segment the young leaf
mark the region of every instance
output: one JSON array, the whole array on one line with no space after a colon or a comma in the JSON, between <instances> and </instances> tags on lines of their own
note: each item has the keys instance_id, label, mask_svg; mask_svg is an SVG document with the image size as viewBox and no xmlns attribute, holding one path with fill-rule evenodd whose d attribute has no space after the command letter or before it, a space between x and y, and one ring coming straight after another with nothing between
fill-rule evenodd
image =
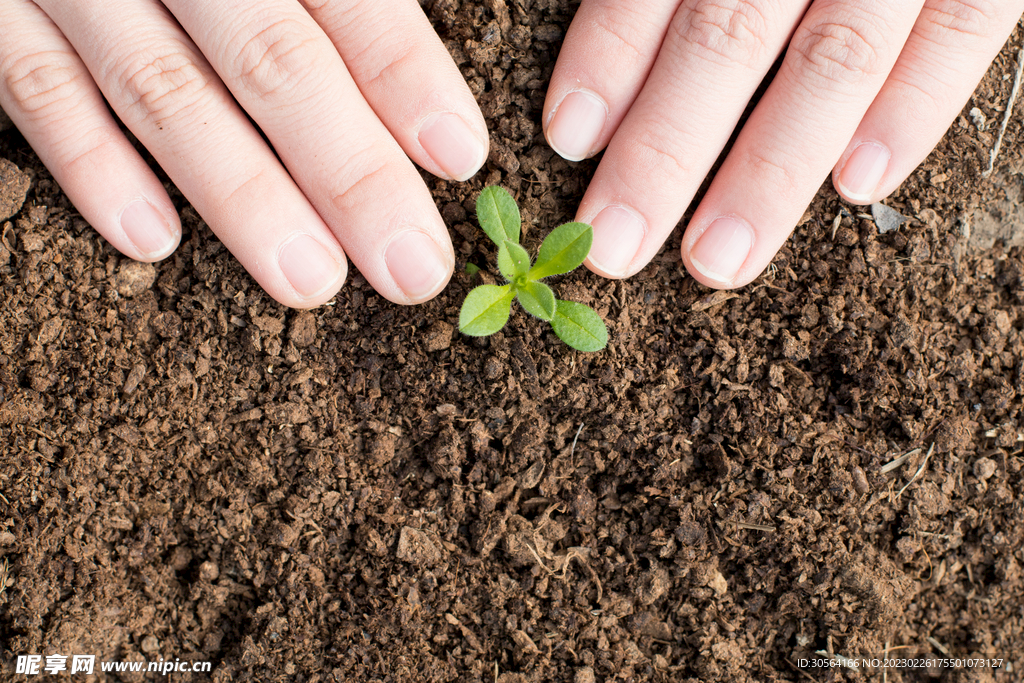
<instances>
[{"instance_id":1,"label":"young leaf","mask_svg":"<svg viewBox=\"0 0 1024 683\"><path fill-rule=\"evenodd\" d=\"M545 284L538 282L529 282L525 285L517 288L517 298L524 309L529 313L545 321L550 321L555 315L557 302L553 291Z\"/></svg>"},{"instance_id":2,"label":"young leaf","mask_svg":"<svg viewBox=\"0 0 1024 683\"><path fill-rule=\"evenodd\" d=\"M496 186L491 186L483 190L478 198L476 207L478 220L483 230L494 243L500 247L504 244L505 240L510 240L518 244L520 236L521 224L521 218L518 206L512 196L503 188Z\"/></svg>"},{"instance_id":3,"label":"young leaf","mask_svg":"<svg viewBox=\"0 0 1024 683\"><path fill-rule=\"evenodd\" d=\"M553 328L557 336L568 345L578 350L586 352L599 351L607 346L608 336L608 331L603 321L597 313L585 305L567 301L558 300L555 315L551 322Z\"/></svg>"},{"instance_id":4,"label":"young leaf","mask_svg":"<svg viewBox=\"0 0 1024 683\"><path fill-rule=\"evenodd\" d=\"M522 247L516 243L506 239L499 249L498 258L499 269L502 274L507 280L512 281L518 277L527 275L530 269L530 258L528 252Z\"/></svg>"},{"instance_id":5,"label":"young leaf","mask_svg":"<svg viewBox=\"0 0 1024 683\"><path fill-rule=\"evenodd\" d=\"M530 279L541 279L548 276L570 272L582 264L589 252L593 241L593 228L586 223L573 222L561 225L550 233L545 239L540 248L537 261L530 273Z\"/></svg>"},{"instance_id":6,"label":"young leaf","mask_svg":"<svg viewBox=\"0 0 1024 683\"><path fill-rule=\"evenodd\" d=\"M472 277L476 275L480 270L480 268L474 264L468 262L465 267L464 271L467 276Z\"/></svg>"},{"instance_id":7,"label":"young leaf","mask_svg":"<svg viewBox=\"0 0 1024 683\"><path fill-rule=\"evenodd\" d=\"M513 294L510 286L483 285L473 289L467 296L461 308L459 326L461 332L471 336L488 336L500 330L507 322L510 315Z\"/></svg>"}]
</instances>

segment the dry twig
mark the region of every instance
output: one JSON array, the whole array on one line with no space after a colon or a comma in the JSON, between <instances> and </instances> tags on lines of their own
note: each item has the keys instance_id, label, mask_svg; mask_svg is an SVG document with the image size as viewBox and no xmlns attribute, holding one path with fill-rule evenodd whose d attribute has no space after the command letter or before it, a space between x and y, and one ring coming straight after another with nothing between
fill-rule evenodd
<instances>
[{"instance_id":1,"label":"dry twig","mask_svg":"<svg viewBox=\"0 0 1024 683\"><path fill-rule=\"evenodd\" d=\"M1007 103L997 139L990 154L990 159L988 167L982 174L982 178L986 178L993 172L996 159L1000 153L1003 140L1012 112L1014 105L1019 93L1022 77L1024 73L1024 47L1018 51L1018 67L1015 76L1013 85L1009 99Z\"/></svg>"}]
</instances>

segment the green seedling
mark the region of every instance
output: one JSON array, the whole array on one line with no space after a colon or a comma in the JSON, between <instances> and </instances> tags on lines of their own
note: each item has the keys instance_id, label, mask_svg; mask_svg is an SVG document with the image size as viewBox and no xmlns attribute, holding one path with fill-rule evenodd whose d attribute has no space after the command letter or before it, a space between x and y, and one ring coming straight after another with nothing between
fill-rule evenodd
<instances>
[{"instance_id":1,"label":"green seedling","mask_svg":"<svg viewBox=\"0 0 1024 683\"><path fill-rule=\"evenodd\" d=\"M472 336L488 336L502 329L508 321L514 298L529 313L550 323L557 336L568 345L580 351L591 352L606 348L608 337L607 328L599 315L587 305L557 299L552 289L540 280L548 277L570 272L583 263L589 253L593 239L593 228L588 224L576 222L566 223L554 229L542 242L536 262L532 264L528 252L520 245L521 217L517 204L510 194L500 187L492 186L482 192L477 201L477 216L482 229L498 247L498 268L507 285L479 285L467 295L460 312L460 332Z\"/></svg>"}]
</instances>

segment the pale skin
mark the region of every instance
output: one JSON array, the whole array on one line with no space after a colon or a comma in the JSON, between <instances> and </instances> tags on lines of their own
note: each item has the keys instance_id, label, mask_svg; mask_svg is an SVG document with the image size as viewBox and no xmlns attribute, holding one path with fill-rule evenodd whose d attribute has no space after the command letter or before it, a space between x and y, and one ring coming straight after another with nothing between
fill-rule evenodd
<instances>
[{"instance_id":1,"label":"pale skin","mask_svg":"<svg viewBox=\"0 0 1024 683\"><path fill-rule=\"evenodd\" d=\"M289 0L196 2L192 0L0 0L0 102L83 216L117 249L136 260L157 261L172 253L181 237L180 221L161 183L121 132L103 100L149 151L242 265L271 296L288 307L310 308L330 300L344 284L349 258L379 294L401 305L425 302L444 289L456 264L450 237L413 163L440 177L463 181L478 172L488 153L487 129L477 104L416 0ZM840 195L856 205L879 201L892 192L928 154L954 120L1024 10L1024 0L583 0L560 53L541 120L550 145L566 159L580 160L606 150L576 217L595 226L595 241L587 267L605 277L628 277L647 265L673 230L733 132L748 101L776 59L784 54L781 67L743 128L686 229L681 246L683 261L696 280L714 288L740 287L757 277L774 257L829 172ZM252 117L274 147L268 146L245 116Z\"/></svg>"}]
</instances>

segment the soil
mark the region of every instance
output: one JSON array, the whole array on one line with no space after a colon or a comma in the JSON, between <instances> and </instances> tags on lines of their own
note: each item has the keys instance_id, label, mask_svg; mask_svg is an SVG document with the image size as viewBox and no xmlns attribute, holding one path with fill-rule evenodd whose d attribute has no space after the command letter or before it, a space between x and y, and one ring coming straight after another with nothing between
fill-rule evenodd
<instances>
[{"instance_id":1,"label":"soil","mask_svg":"<svg viewBox=\"0 0 1024 683\"><path fill-rule=\"evenodd\" d=\"M478 341L455 331L460 302L476 281L460 273L442 295L423 307L401 308L378 297L357 274L332 303L312 312L286 311L257 288L174 189L186 226L180 250L155 268L122 258L85 224L16 131L0 132L0 193L0 288L0 647L6 679L18 654L89 653L108 660L209 660L215 681L753 681L1016 681L1024 671L1024 400L1024 290L1021 116L1012 117L993 176L982 178L1016 72L1019 29L943 143L887 203L910 221L884 235L865 211L842 203L827 183L765 276L736 293L711 292L686 276L675 237L645 271L625 282L606 281L581 270L557 283L561 296L593 305L608 323L612 341L604 353L580 354L561 344L546 325L518 313L503 333ZM546 84L575 4L564 0L431 0L424 5L477 95L493 133L493 153L484 172L467 184L429 180L462 262L490 268L495 254L471 217L480 188L500 182L521 201L531 249L549 228L571 217L595 164L566 164L544 144L539 120ZM798 665L819 650L855 658L1001 658L1002 668L817 669Z\"/></svg>"}]
</instances>

